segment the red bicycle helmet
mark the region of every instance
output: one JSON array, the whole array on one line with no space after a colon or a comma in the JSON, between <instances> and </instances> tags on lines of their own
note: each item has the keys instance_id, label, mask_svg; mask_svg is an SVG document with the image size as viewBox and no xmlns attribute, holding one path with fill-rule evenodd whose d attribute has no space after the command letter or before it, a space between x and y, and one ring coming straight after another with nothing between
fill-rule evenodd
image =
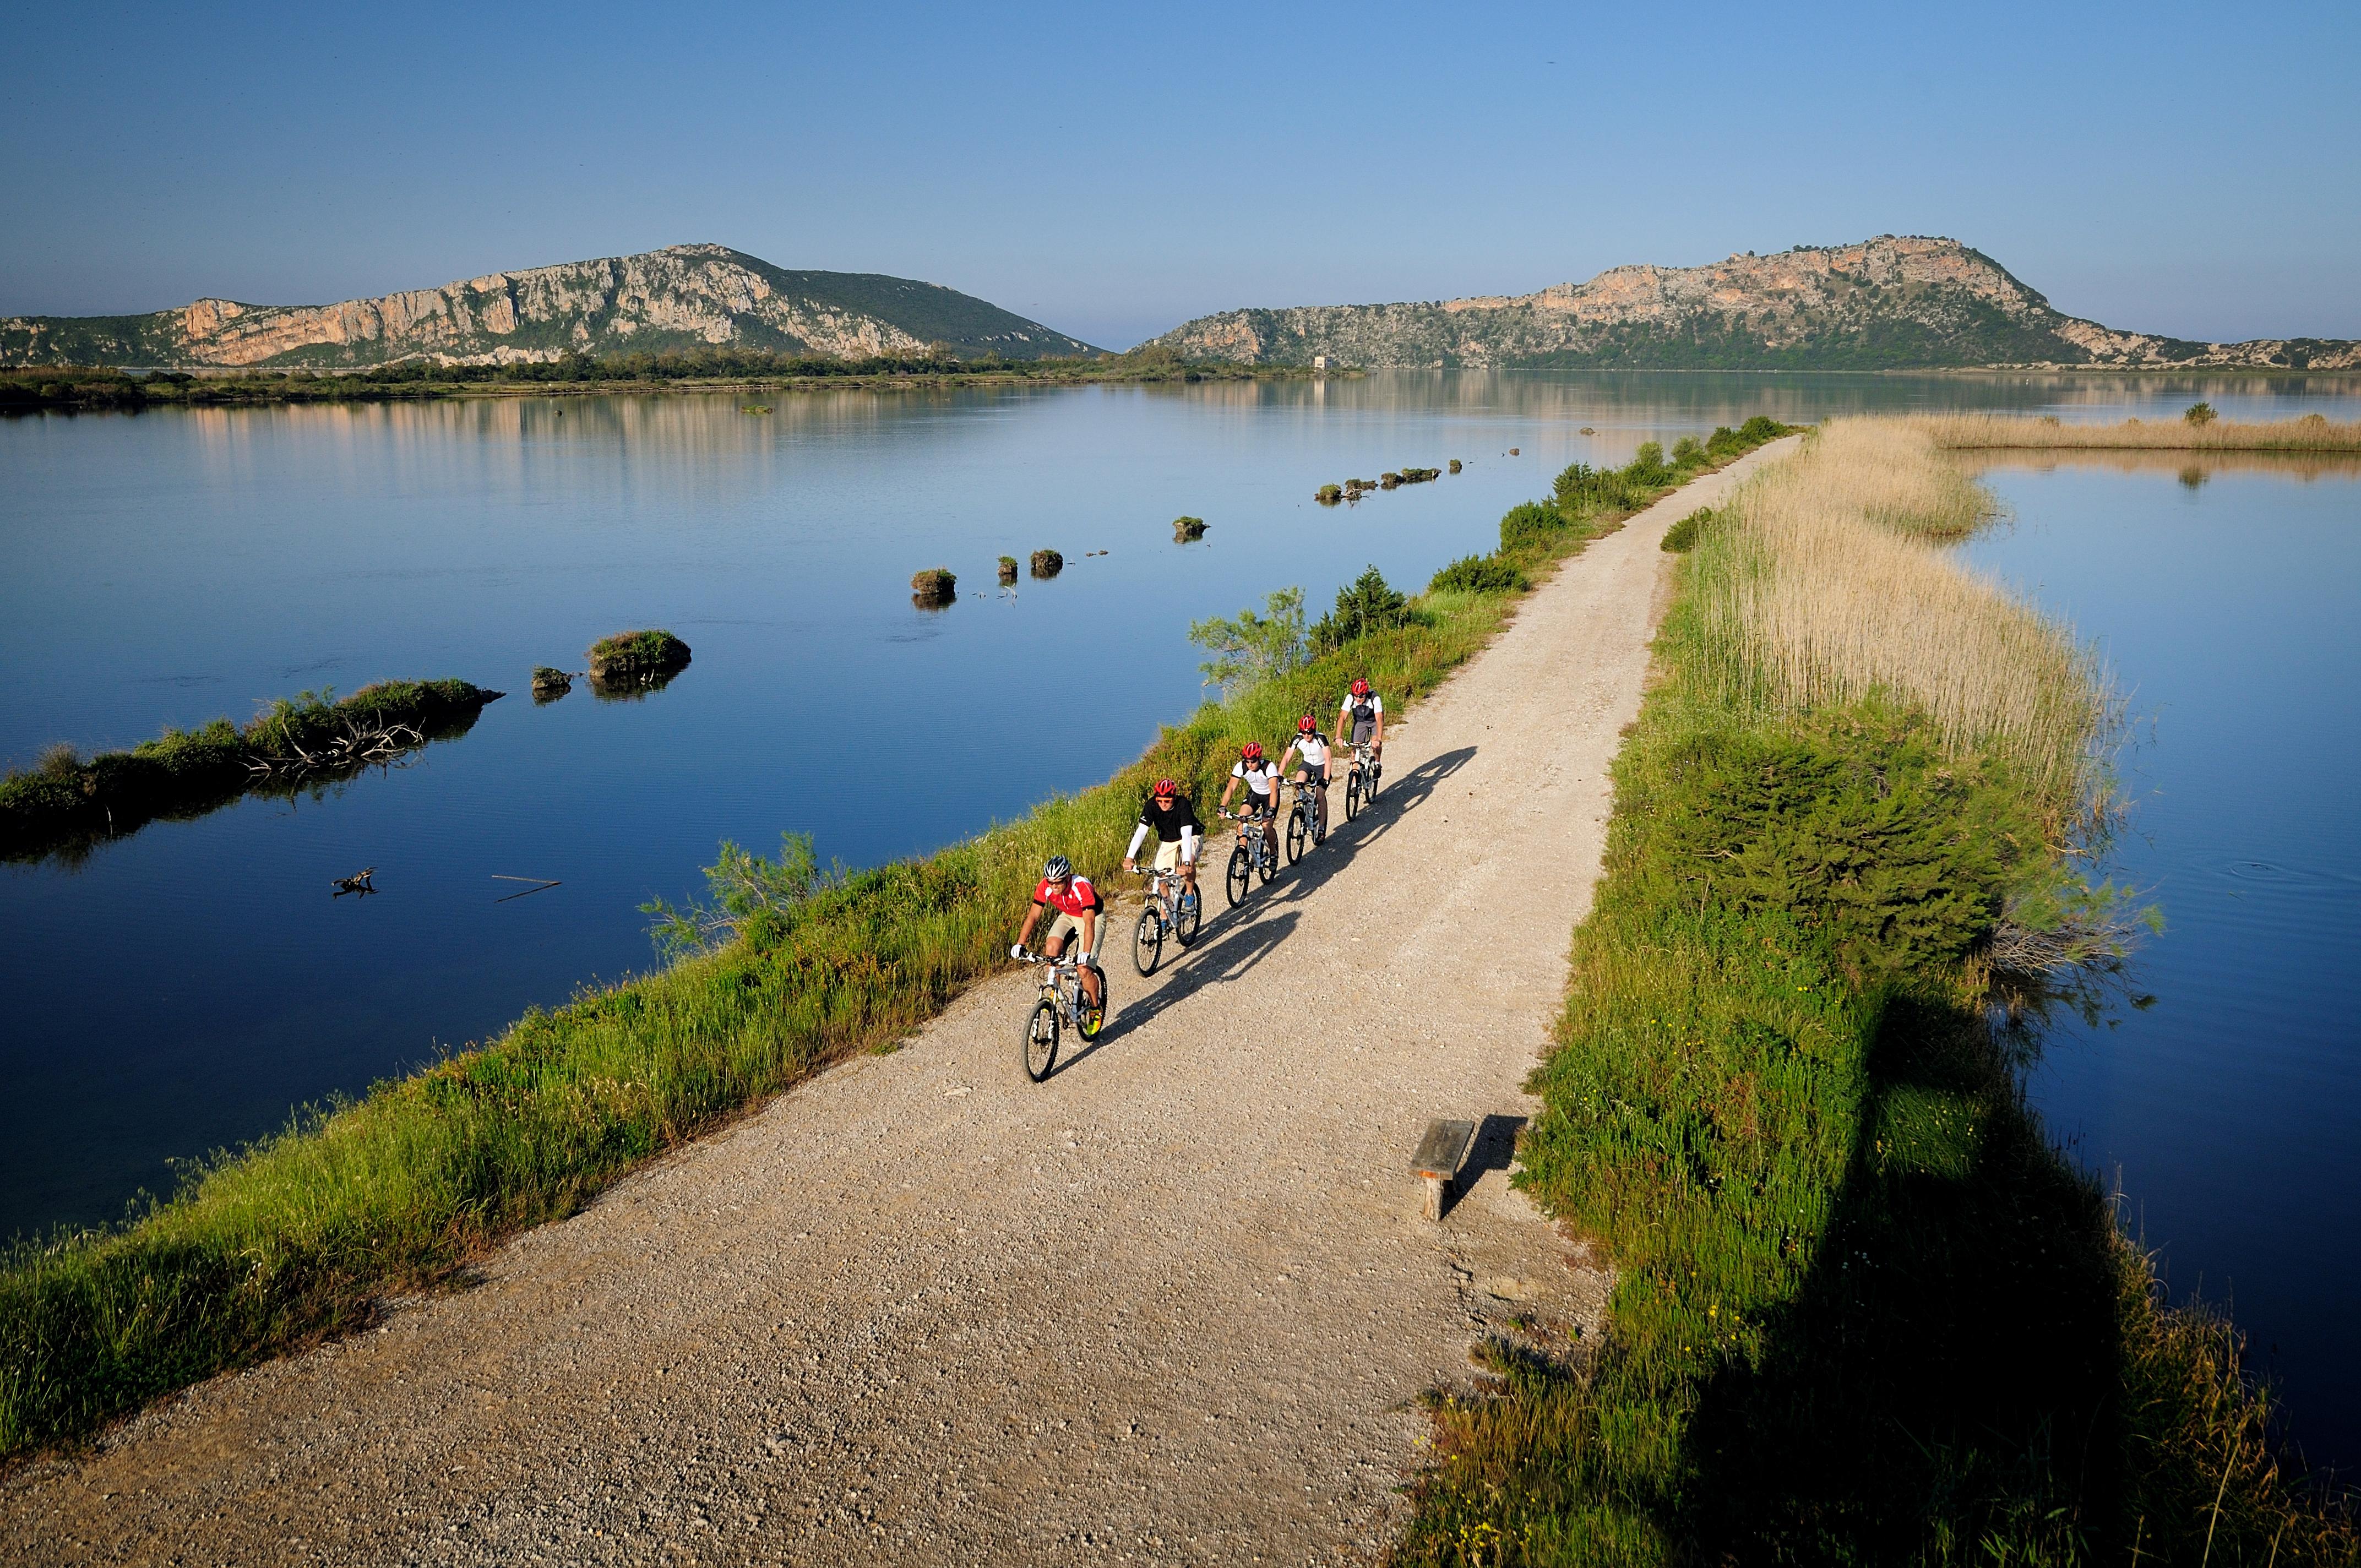
<instances>
[{"instance_id":1,"label":"red bicycle helmet","mask_svg":"<svg viewBox=\"0 0 2361 1568\"><path fill-rule=\"evenodd\" d=\"M1249 762L1260 760L1264 754L1263 749L1258 742L1249 741L1241 746L1241 759Z\"/></svg>"},{"instance_id":2,"label":"red bicycle helmet","mask_svg":"<svg viewBox=\"0 0 2361 1568\"><path fill-rule=\"evenodd\" d=\"M1350 691L1354 696L1365 696L1370 694L1371 687L1367 678L1356 678L1351 683Z\"/></svg>"},{"instance_id":3,"label":"red bicycle helmet","mask_svg":"<svg viewBox=\"0 0 2361 1568\"><path fill-rule=\"evenodd\" d=\"M1301 735L1309 735L1316 732L1318 727L1316 719L1309 713L1300 717L1296 725L1297 732Z\"/></svg>"},{"instance_id":4,"label":"red bicycle helmet","mask_svg":"<svg viewBox=\"0 0 2361 1568\"><path fill-rule=\"evenodd\" d=\"M1159 798L1177 795L1177 784L1171 779L1167 777L1157 780L1151 789L1151 795Z\"/></svg>"}]
</instances>

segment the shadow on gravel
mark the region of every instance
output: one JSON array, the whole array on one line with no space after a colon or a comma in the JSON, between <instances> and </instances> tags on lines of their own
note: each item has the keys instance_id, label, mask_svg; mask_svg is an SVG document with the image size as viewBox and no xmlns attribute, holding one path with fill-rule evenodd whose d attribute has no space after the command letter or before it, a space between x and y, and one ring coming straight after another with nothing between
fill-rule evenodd
<instances>
[{"instance_id":1,"label":"shadow on gravel","mask_svg":"<svg viewBox=\"0 0 2361 1568\"><path fill-rule=\"evenodd\" d=\"M1481 1118L1461 1171L1447 1187L1444 1212L1445 1217L1464 1200L1488 1171L1508 1172L1515 1157L1517 1138L1527 1121L1526 1117L1488 1113Z\"/></svg>"},{"instance_id":2,"label":"shadow on gravel","mask_svg":"<svg viewBox=\"0 0 2361 1568\"><path fill-rule=\"evenodd\" d=\"M1242 977L1290 935L1301 917L1298 911L1279 911L1265 921L1249 918L1261 911L1250 905L1208 927L1209 934L1229 927L1226 934L1190 949L1187 962L1164 970L1160 982L1142 999L1119 1003L1097 1038L1071 1057L1061 1058L1050 1077L1059 1076L1181 1003L1204 986Z\"/></svg>"},{"instance_id":3,"label":"shadow on gravel","mask_svg":"<svg viewBox=\"0 0 2361 1568\"><path fill-rule=\"evenodd\" d=\"M1477 749L1466 747L1433 758L1396 778L1389 778L1378 801L1352 822L1336 822L1326 840L1266 888L1257 888L1242 905L1211 916L1198 943L1181 955L1144 998L1120 1003L1098 1038L1059 1063L1050 1077L1059 1076L1167 1012L1203 987L1242 976L1293 932L1301 914L1290 906L1310 896L1348 863L1348 852L1379 838L1396 817L1424 803L1444 782L1471 761ZM1220 886L1219 873L1227 855L1213 856L1208 845L1209 875L1201 861L1201 884L1211 897ZM1341 809L1341 785L1332 791L1332 809Z\"/></svg>"},{"instance_id":4,"label":"shadow on gravel","mask_svg":"<svg viewBox=\"0 0 2361 1568\"><path fill-rule=\"evenodd\" d=\"M1466 747L1434 757L1396 779L1389 775L1379 799L1351 822L1341 820L1342 785L1331 789L1331 809L1337 817L1325 841L1310 851L1271 885L1270 899L1285 904L1308 897L1345 867L1352 852L1381 838L1398 817L1424 804L1443 783L1463 768L1476 754L1477 748Z\"/></svg>"}]
</instances>

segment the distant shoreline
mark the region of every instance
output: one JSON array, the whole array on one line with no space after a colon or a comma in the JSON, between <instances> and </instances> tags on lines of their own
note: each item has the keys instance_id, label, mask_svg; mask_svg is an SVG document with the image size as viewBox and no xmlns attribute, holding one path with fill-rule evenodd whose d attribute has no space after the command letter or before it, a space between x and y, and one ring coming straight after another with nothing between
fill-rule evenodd
<instances>
[{"instance_id":1,"label":"distant shoreline","mask_svg":"<svg viewBox=\"0 0 2361 1568\"><path fill-rule=\"evenodd\" d=\"M389 374L390 366L324 374L299 368L263 370L41 367L0 367L0 413L180 406L234 406L727 392L807 392L824 389L911 390L996 386L1184 383L1358 378L1364 372L1293 367L1115 361L1047 361L962 368L906 367L708 375L622 375L573 379L483 378L447 375L478 367L438 367L438 373Z\"/></svg>"}]
</instances>

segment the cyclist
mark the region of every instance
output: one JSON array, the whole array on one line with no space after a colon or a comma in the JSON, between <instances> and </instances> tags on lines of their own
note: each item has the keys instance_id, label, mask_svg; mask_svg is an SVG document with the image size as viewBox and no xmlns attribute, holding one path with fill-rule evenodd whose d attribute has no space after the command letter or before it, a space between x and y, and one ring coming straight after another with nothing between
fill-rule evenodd
<instances>
[{"instance_id":1,"label":"cyclist","mask_svg":"<svg viewBox=\"0 0 2361 1568\"><path fill-rule=\"evenodd\" d=\"M1274 864L1278 856L1278 841L1275 828L1278 769L1267 761L1260 742L1249 741L1241 746L1239 762L1233 766L1230 781L1225 784L1219 809L1226 817L1231 799L1242 781L1247 786L1246 808L1239 819L1244 823L1258 818L1262 824L1264 839Z\"/></svg>"},{"instance_id":2,"label":"cyclist","mask_svg":"<svg viewBox=\"0 0 2361 1568\"><path fill-rule=\"evenodd\" d=\"M1153 867L1157 872L1170 872L1178 864L1186 895L1195 894L1195 864L1198 852L1197 840L1203 830L1194 812L1193 804L1179 792L1176 782L1168 777L1157 780L1140 816L1123 863L1126 872L1137 871L1136 855L1152 830L1160 841Z\"/></svg>"},{"instance_id":3,"label":"cyclist","mask_svg":"<svg viewBox=\"0 0 2361 1568\"><path fill-rule=\"evenodd\" d=\"M1338 743L1357 747L1365 744L1370 747L1370 774L1374 780L1381 756L1384 721L1382 701L1372 690L1369 681L1364 677L1355 679L1339 709Z\"/></svg>"},{"instance_id":4,"label":"cyclist","mask_svg":"<svg viewBox=\"0 0 2361 1568\"><path fill-rule=\"evenodd\" d=\"M1324 839L1326 825L1326 795L1330 783L1330 746L1319 730L1315 715L1307 711L1297 719L1296 735L1288 754L1301 759L1303 766L1290 775L1300 790L1309 784L1318 789L1312 831L1314 841ZM1282 757L1281 773L1286 772L1286 758Z\"/></svg>"},{"instance_id":5,"label":"cyclist","mask_svg":"<svg viewBox=\"0 0 2361 1568\"><path fill-rule=\"evenodd\" d=\"M1032 957L1027 948L1046 908L1058 912L1044 939L1043 956L1054 960L1062 957L1069 937L1080 937L1080 981L1092 1007L1104 1007L1104 1000L1093 959L1097 922L1104 907L1089 879L1075 874L1068 856L1057 855L1048 860L1016 945L1011 948L1011 957L1024 962Z\"/></svg>"}]
</instances>

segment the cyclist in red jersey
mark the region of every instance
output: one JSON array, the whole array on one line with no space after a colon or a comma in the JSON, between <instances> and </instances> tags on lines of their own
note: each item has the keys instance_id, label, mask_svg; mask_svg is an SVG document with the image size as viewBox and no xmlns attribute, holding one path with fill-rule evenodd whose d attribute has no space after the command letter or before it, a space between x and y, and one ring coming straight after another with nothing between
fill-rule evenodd
<instances>
[{"instance_id":1,"label":"cyclist in red jersey","mask_svg":"<svg viewBox=\"0 0 2361 1568\"><path fill-rule=\"evenodd\" d=\"M1080 938L1080 979L1085 995L1093 1007L1104 1006L1103 989L1094 960L1096 927L1103 905L1089 879L1075 874L1068 858L1060 854L1048 861L1011 956L1022 961L1031 957L1027 948L1046 909L1057 911L1044 941L1043 955L1053 959L1062 957L1070 938Z\"/></svg>"}]
</instances>

